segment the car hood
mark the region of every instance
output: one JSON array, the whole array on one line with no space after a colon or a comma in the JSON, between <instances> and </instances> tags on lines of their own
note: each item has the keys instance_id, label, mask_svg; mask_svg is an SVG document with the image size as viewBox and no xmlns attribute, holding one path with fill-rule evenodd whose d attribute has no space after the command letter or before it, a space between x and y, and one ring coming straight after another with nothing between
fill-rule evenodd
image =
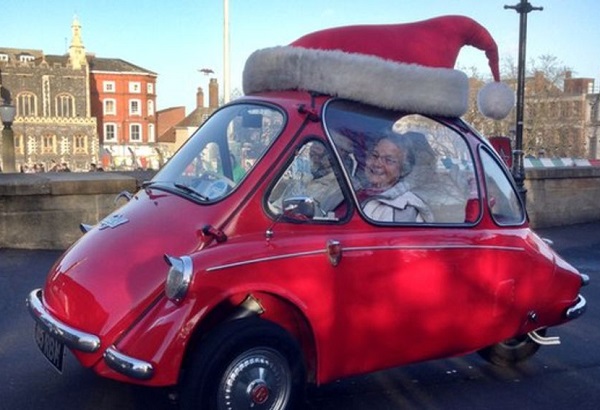
<instances>
[{"instance_id":1,"label":"car hood","mask_svg":"<svg viewBox=\"0 0 600 410\"><path fill-rule=\"evenodd\" d=\"M163 296L164 284L168 270L164 255L180 256L194 251L202 244L201 228L211 221L210 207L201 205L169 193L149 190L139 193L124 206L107 217L75 243L57 262L48 275L44 293L44 302L49 310L60 320L80 330L98 335L105 342L110 343L155 301Z\"/></svg>"}]
</instances>

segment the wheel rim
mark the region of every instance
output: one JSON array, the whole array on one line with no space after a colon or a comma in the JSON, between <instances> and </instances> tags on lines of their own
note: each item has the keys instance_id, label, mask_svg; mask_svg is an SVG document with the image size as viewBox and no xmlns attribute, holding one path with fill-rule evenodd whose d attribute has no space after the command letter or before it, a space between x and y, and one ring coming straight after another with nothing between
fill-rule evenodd
<instances>
[{"instance_id":1,"label":"wheel rim","mask_svg":"<svg viewBox=\"0 0 600 410\"><path fill-rule=\"evenodd\" d=\"M219 409L283 409L289 401L292 386L291 373L287 360L277 351L269 348L255 348L242 353L233 360L227 368L222 377L219 384L217 401Z\"/></svg>"}]
</instances>

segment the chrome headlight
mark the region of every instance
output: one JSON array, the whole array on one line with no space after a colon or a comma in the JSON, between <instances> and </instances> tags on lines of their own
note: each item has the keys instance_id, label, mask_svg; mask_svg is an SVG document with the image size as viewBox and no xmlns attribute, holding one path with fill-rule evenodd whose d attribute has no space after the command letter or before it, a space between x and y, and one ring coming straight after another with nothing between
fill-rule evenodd
<instances>
[{"instance_id":1,"label":"chrome headlight","mask_svg":"<svg viewBox=\"0 0 600 410\"><path fill-rule=\"evenodd\" d=\"M174 257L165 254L165 260L170 267L165 284L165 291L167 298L175 302L180 302L185 298L191 282L193 271L193 264L190 256Z\"/></svg>"}]
</instances>

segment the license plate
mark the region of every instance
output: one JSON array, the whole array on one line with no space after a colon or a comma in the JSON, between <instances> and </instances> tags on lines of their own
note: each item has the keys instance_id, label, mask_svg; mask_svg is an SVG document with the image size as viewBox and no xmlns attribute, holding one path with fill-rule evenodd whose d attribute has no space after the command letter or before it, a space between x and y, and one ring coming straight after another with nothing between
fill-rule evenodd
<instances>
[{"instance_id":1,"label":"license plate","mask_svg":"<svg viewBox=\"0 0 600 410\"><path fill-rule=\"evenodd\" d=\"M36 343L41 352L58 372L62 374L64 353L64 344L60 342L49 333L39 326L36 321L35 330L35 337Z\"/></svg>"}]
</instances>

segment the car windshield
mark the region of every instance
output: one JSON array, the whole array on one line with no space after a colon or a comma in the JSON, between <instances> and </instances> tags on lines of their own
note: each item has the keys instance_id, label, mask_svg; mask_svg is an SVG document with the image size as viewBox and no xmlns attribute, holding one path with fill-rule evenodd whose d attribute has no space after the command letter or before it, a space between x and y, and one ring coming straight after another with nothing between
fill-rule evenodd
<instances>
[{"instance_id":1,"label":"car windshield","mask_svg":"<svg viewBox=\"0 0 600 410\"><path fill-rule=\"evenodd\" d=\"M154 178L144 185L168 190L201 201L213 201L221 199L234 189L243 180L284 127L284 117L281 111L269 106L241 103L228 106L218 111L203 124Z\"/></svg>"}]
</instances>

